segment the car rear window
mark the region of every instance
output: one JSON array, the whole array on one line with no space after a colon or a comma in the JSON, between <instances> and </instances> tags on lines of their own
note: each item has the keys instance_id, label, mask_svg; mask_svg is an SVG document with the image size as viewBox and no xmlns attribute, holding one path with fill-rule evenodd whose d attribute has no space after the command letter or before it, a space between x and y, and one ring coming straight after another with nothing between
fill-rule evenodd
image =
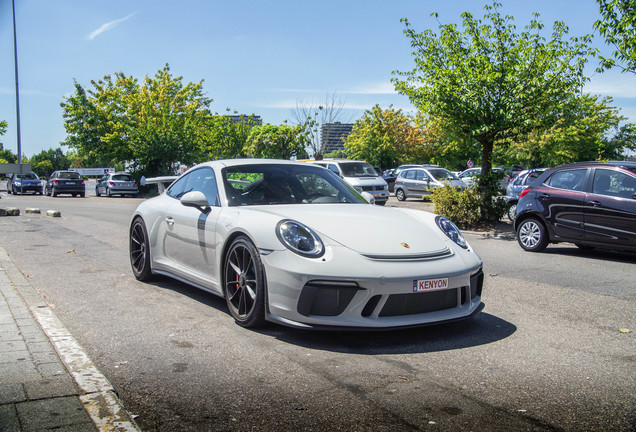
<instances>
[{"instance_id":1,"label":"car rear window","mask_svg":"<svg viewBox=\"0 0 636 432\"><path fill-rule=\"evenodd\" d=\"M78 174L80 173L72 172L60 172L58 176L58 178L63 179L81 179L81 176Z\"/></svg>"},{"instance_id":2,"label":"car rear window","mask_svg":"<svg viewBox=\"0 0 636 432\"><path fill-rule=\"evenodd\" d=\"M113 175L112 178L113 180L118 181L133 181L133 180L132 176L125 174L120 174L118 175Z\"/></svg>"}]
</instances>

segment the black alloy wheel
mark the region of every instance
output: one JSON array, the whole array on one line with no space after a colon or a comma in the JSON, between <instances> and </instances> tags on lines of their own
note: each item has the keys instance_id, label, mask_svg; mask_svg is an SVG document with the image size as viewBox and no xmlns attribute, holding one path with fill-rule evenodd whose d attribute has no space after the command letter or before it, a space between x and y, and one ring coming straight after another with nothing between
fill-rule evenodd
<instances>
[{"instance_id":1,"label":"black alloy wheel","mask_svg":"<svg viewBox=\"0 0 636 432\"><path fill-rule=\"evenodd\" d=\"M264 316L264 275L259 253L248 237L241 236L233 241L225 257L223 287L228 307L237 324L247 328L255 328L263 325L265 321Z\"/></svg>"},{"instance_id":2,"label":"black alloy wheel","mask_svg":"<svg viewBox=\"0 0 636 432\"><path fill-rule=\"evenodd\" d=\"M147 281L151 279L153 275L151 270L150 259L150 252L149 241L146 227L144 222L139 216L133 223L130 231L129 244L130 260L133 273L136 278L141 281Z\"/></svg>"}]
</instances>

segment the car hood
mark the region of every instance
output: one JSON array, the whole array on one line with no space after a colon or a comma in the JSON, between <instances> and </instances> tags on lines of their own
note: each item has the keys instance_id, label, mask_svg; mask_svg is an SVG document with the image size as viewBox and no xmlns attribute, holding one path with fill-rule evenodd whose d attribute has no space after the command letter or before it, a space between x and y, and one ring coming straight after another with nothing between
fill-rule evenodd
<instances>
[{"instance_id":1,"label":"car hood","mask_svg":"<svg viewBox=\"0 0 636 432\"><path fill-rule=\"evenodd\" d=\"M271 207L262 211L278 216L282 219L292 219L309 227L324 240L326 236L334 242L368 256L434 256L444 251L449 252L449 240L435 224L435 215L427 212L398 208L388 208L371 205L357 204L317 204L313 205L297 205Z\"/></svg>"}]
</instances>

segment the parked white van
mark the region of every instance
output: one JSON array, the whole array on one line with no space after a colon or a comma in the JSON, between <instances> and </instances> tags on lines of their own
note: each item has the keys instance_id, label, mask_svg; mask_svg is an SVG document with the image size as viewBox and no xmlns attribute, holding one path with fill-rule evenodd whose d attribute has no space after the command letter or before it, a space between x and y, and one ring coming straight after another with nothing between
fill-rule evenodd
<instances>
[{"instance_id":1,"label":"parked white van","mask_svg":"<svg viewBox=\"0 0 636 432\"><path fill-rule=\"evenodd\" d=\"M316 161L308 161L308 162L322 166L332 171L344 179L350 185L360 193L367 192L371 194L375 199L375 204L381 205L385 205L389 198L389 190L386 182L368 162L363 161L341 160L320 160Z\"/></svg>"}]
</instances>

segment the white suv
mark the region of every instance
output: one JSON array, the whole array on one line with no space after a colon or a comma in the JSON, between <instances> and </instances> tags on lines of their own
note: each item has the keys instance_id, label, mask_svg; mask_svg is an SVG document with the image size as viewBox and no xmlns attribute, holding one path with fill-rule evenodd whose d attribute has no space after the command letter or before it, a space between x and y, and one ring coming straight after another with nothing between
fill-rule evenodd
<instances>
[{"instance_id":1,"label":"white suv","mask_svg":"<svg viewBox=\"0 0 636 432\"><path fill-rule=\"evenodd\" d=\"M324 167L332 171L341 177L359 193L366 192L370 193L375 199L375 204L381 205L385 205L389 198L389 188L386 182L368 162L363 161L341 160L320 160L318 161L311 161L311 163Z\"/></svg>"}]
</instances>

